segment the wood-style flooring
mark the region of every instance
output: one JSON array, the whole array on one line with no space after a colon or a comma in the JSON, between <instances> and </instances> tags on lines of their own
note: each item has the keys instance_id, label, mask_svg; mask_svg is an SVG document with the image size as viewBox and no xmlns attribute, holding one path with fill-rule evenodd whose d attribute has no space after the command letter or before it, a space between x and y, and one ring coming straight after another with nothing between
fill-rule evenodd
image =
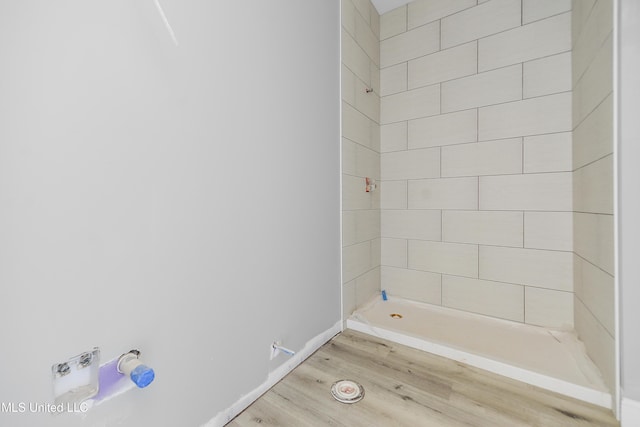
<instances>
[{"instance_id":1,"label":"wood-style flooring","mask_svg":"<svg viewBox=\"0 0 640 427\"><path fill-rule=\"evenodd\" d=\"M381 427L401 426L420 427L456 427L461 426L488 427L549 426L555 427L586 426L620 426L610 411L447 359L358 332L347 330L332 339L227 425L233 427L256 426L318 426ZM339 379L351 379L363 385L365 392L364 400L353 404L342 404L333 399L330 392L331 385Z\"/></svg>"}]
</instances>

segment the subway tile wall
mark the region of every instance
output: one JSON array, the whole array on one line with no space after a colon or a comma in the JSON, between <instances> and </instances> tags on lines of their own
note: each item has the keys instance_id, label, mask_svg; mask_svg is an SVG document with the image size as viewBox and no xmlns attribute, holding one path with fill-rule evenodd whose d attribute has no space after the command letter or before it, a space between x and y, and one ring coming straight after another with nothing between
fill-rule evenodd
<instances>
[{"instance_id":1,"label":"subway tile wall","mask_svg":"<svg viewBox=\"0 0 640 427\"><path fill-rule=\"evenodd\" d=\"M611 387L614 381L613 171L612 0L415 0L380 17L368 0L343 0L343 242L344 310L346 315L383 288L393 295L520 322L551 327L574 327ZM378 193L363 192L364 176L380 178Z\"/></svg>"},{"instance_id":2,"label":"subway tile wall","mask_svg":"<svg viewBox=\"0 0 640 427\"><path fill-rule=\"evenodd\" d=\"M614 266L613 169L613 74L612 69L613 41L613 0L574 0L572 13L573 23L572 29L573 141L572 153L573 187L573 229L574 233L575 271L574 321L577 334L585 344L588 354L599 368L611 389L615 388Z\"/></svg>"},{"instance_id":3,"label":"subway tile wall","mask_svg":"<svg viewBox=\"0 0 640 427\"><path fill-rule=\"evenodd\" d=\"M381 242L380 191L365 193L365 176L380 180L380 63L380 18L376 10L369 0L342 0L342 122L343 226L343 306L344 318L380 291L380 264ZM398 233L402 234L402 230L390 230L391 234Z\"/></svg>"},{"instance_id":4,"label":"subway tile wall","mask_svg":"<svg viewBox=\"0 0 640 427\"><path fill-rule=\"evenodd\" d=\"M593 56L597 67L587 75L581 95L585 106L572 110L572 5L570 0L417 0L380 16L380 53L381 265L381 285L388 293L435 304L529 324L573 328L575 257L573 250L574 220L581 229L591 227L591 220L573 214L574 164L572 149L572 120L576 114L584 115L601 104L597 101L605 92L589 86L603 75L608 52ZM585 129L588 144L579 156L586 169L579 175L589 186L610 171L605 167L588 168L590 156L604 153L600 141ZM592 210L602 209L601 194L605 189L584 188L583 206ZM586 260L609 263L589 238L580 242ZM599 222L599 230L604 234L609 223ZM605 40L602 35L589 33L592 38Z\"/></svg>"}]
</instances>

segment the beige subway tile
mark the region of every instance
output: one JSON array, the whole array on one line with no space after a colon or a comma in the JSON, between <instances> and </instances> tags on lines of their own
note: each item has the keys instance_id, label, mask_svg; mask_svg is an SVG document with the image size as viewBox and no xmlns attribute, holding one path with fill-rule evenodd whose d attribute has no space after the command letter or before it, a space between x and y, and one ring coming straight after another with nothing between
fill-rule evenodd
<instances>
[{"instance_id":1,"label":"beige subway tile","mask_svg":"<svg viewBox=\"0 0 640 427\"><path fill-rule=\"evenodd\" d=\"M616 380L615 382L616 375L615 362L616 358L615 351L615 341L613 336L609 334L603 326L583 304L578 298L574 299L575 327L577 333L580 340L584 342L588 355L594 362L601 372L606 385L612 390L615 388Z\"/></svg>"},{"instance_id":2,"label":"beige subway tile","mask_svg":"<svg viewBox=\"0 0 640 427\"><path fill-rule=\"evenodd\" d=\"M371 88L371 86L362 84L359 80L356 80L355 103L355 108L370 119L371 123L377 127L379 123L381 102L379 95L375 92L367 92L367 90Z\"/></svg>"},{"instance_id":3,"label":"beige subway tile","mask_svg":"<svg viewBox=\"0 0 640 427\"><path fill-rule=\"evenodd\" d=\"M355 22L356 16L356 10L354 5L351 0L341 0L341 12L342 10L341 19L341 23L343 28L353 37L355 37L356 31L356 26Z\"/></svg>"},{"instance_id":4,"label":"beige subway tile","mask_svg":"<svg viewBox=\"0 0 640 427\"><path fill-rule=\"evenodd\" d=\"M371 177L379 180L380 172L380 155L371 149L343 138L342 143L342 159L343 173L364 177Z\"/></svg>"},{"instance_id":5,"label":"beige subway tile","mask_svg":"<svg viewBox=\"0 0 640 427\"><path fill-rule=\"evenodd\" d=\"M385 238L381 238L381 264L385 266L392 266L406 268L407 266L407 240L403 239Z\"/></svg>"},{"instance_id":6,"label":"beige subway tile","mask_svg":"<svg viewBox=\"0 0 640 427\"><path fill-rule=\"evenodd\" d=\"M374 205L373 200L372 193L365 192L365 179L361 177L356 177L351 175L343 174L342 177L342 198L343 210L373 209Z\"/></svg>"},{"instance_id":7,"label":"beige subway tile","mask_svg":"<svg viewBox=\"0 0 640 427\"><path fill-rule=\"evenodd\" d=\"M611 214L613 213L613 155L609 155L595 162L576 170L573 175L573 183L574 211L581 212Z\"/></svg>"},{"instance_id":8,"label":"beige subway tile","mask_svg":"<svg viewBox=\"0 0 640 427\"><path fill-rule=\"evenodd\" d=\"M408 264L409 268L425 271L478 278L478 245L436 242L430 241L408 240Z\"/></svg>"},{"instance_id":9,"label":"beige subway tile","mask_svg":"<svg viewBox=\"0 0 640 427\"><path fill-rule=\"evenodd\" d=\"M381 271L380 267L376 267L366 272L356 279L356 303L358 307L361 307L367 303L376 295L380 295Z\"/></svg>"},{"instance_id":10,"label":"beige subway tile","mask_svg":"<svg viewBox=\"0 0 640 427\"><path fill-rule=\"evenodd\" d=\"M569 251L573 250L573 212L524 212L524 247L534 249L543 249Z\"/></svg>"},{"instance_id":11,"label":"beige subway tile","mask_svg":"<svg viewBox=\"0 0 640 427\"><path fill-rule=\"evenodd\" d=\"M381 90L380 85L380 71L379 66L370 61L370 69L371 81L369 89L373 89L374 93L378 95L379 99ZM379 117L380 116L376 117L376 122L379 122ZM366 94L366 89L365 92Z\"/></svg>"},{"instance_id":12,"label":"beige subway tile","mask_svg":"<svg viewBox=\"0 0 640 427\"><path fill-rule=\"evenodd\" d=\"M442 306L514 321L524 322L524 293L523 286L519 285L502 283L463 277L443 275L442 280Z\"/></svg>"},{"instance_id":13,"label":"beige subway tile","mask_svg":"<svg viewBox=\"0 0 640 427\"><path fill-rule=\"evenodd\" d=\"M493 0L493 1L468 9L442 19L442 47L443 49L477 39L509 29L520 26L521 22L521 6L520 2L509 0Z\"/></svg>"},{"instance_id":14,"label":"beige subway tile","mask_svg":"<svg viewBox=\"0 0 640 427\"><path fill-rule=\"evenodd\" d=\"M408 3L408 28L414 28L453 14L476 5L476 0L419 0Z\"/></svg>"},{"instance_id":15,"label":"beige subway tile","mask_svg":"<svg viewBox=\"0 0 640 427\"><path fill-rule=\"evenodd\" d=\"M615 335L614 279L614 277L591 263L579 257L576 257L577 268L579 271L580 280L576 280L575 287L575 294L581 301L604 327L611 336Z\"/></svg>"},{"instance_id":16,"label":"beige subway tile","mask_svg":"<svg viewBox=\"0 0 640 427\"><path fill-rule=\"evenodd\" d=\"M466 110L458 112L438 115L421 119L412 120L408 122L408 144L409 148L421 148L463 143L477 141L477 110Z\"/></svg>"},{"instance_id":17,"label":"beige subway tile","mask_svg":"<svg viewBox=\"0 0 640 427\"><path fill-rule=\"evenodd\" d=\"M342 102L342 136L367 147L372 148L372 130L374 123L366 116L352 106L345 102Z\"/></svg>"},{"instance_id":18,"label":"beige subway tile","mask_svg":"<svg viewBox=\"0 0 640 427\"><path fill-rule=\"evenodd\" d=\"M440 85L433 85L383 97L381 98L381 123L385 124L435 115L440 113Z\"/></svg>"},{"instance_id":19,"label":"beige subway tile","mask_svg":"<svg viewBox=\"0 0 640 427\"><path fill-rule=\"evenodd\" d=\"M380 70L380 74L381 96L385 96L400 92L407 91L407 63L405 62Z\"/></svg>"},{"instance_id":20,"label":"beige subway tile","mask_svg":"<svg viewBox=\"0 0 640 427\"><path fill-rule=\"evenodd\" d=\"M356 76L343 64L341 68L342 68L341 78L342 100L347 103L351 105L355 105Z\"/></svg>"},{"instance_id":21,"label":"beige subway tile","mask_svg":"<svg viewBox=\"0 0 640 427\"><path fill-rule=\"evenodd\" d=\"M352 0L355 7L357 11L366 21L367 25L370 24L370 0Z\"/></svg>"},{"instance_id":22,"label":"beige subway tile","mask_svg":"<svg viewBox=\"0 0 640 427\"><path fill-rule=\"evenodd\" d=\"M370 122L371 128L370 126L371 134L371 143L368 147L376 152L381 153L381 126L376 122Z\"/></svg>"},{"instance_id":23,"label":"beige subway tile","mask_svg":"<svg viewBox=\"0 0 640 427\"><path fill-rule=\"evenodd\" d=\"M598 0L592 9L585 11L588 17L585 23L580 24L580 20L575 20L574 25L579 32L574 41L572 53L572 82L576 83L590 65L604 42L611 33L613 29L613 0ZM586 2L589 0L581 0Z\"/></svg>"},{"instance_id":24,"label":"beige subway tile","mask_svg":"<svg viewBox=\"0 0 640 427\"><path fill-rule=\"evenodd\" d=\"M344 247L342 251L343 265L343 280L346 282L353 280L367 271L371 269L371 250L369 241Z\"/></svg>"},{"instance_id":25,"label":"beige subway tile","mask_svg":"<svg viewBox=\"0 0 640 427\"><path fill-rule=\"evenodd\" d=\"M517 138L457 145L442 147L441 164L441 175L445 177L486 175L517 174L522 173L522 138Z\"/></svg>"},{"instance_id":26,"label":"beige subway tile","mask_svg":"<svg viewBox=\"0 0 640 427\"><path fill-rule=\"evenodd\" d=\"M577 169L585 165L603 157L613 152L613 94L610 94L603 102L580 123L576 127L573 134L573 168Z\"/></svg>"},{"instance_id":27,"label":"beige subway tile","mask_svg":"<svg viewBox=\"0 0 640 427\"><path fill-rule=\"evenodd\" d=\"M373 268L380 267L381 265L381 238L379 237L370 240L371 248L371 264ZM378 228L378 236L379 236L380 227Z\"/></svg>"},{"instance_id":28,"label":"beige subway tile","mask_svg":"<svg viewBox=\"0 0 640 427\"><path fill-rule=\"evenodd\" d=\"M614 237L614 222L613 215L605 215L575 212L573 215L574 233L574 249L575 253L610 274L614 275L614 254L615 250Z\"/></svg>"},{"instance_id":29,"label":"beige subway tile","mask_svg":"<svg viewBox=\"0 0 640 427\"><path fill-rule=\"evenodd\" d=\"M523 97L528 98L569 91L572 89L571 74L571 51L530 61L523 64Z\"/></svg>"},{"instance_id":30,"label":"beige subway tile","mask_svg":"<svg viewBox=\"0 0 640 427\"><path fill-rule=\"evenodd\" d=\"M427 303L440 305L441 301L441 274L412 270L408 269L382 266L382 288L390 295Z\"/></svg>"},{"instance_id":31,"label":"beige subway tile","mask_svg":"<svg viewBox=\"0 0 640 427\"><path fill-rule=\"evenodd\" d=\"M391 180L414 179L428 178L440 176L440 148L428 148L426 149L420 149L404 151L385 153L381 154L381 175L383 180Z\"/></svg>"},{"instance_id":32,"label":"beige subway tile","mask_svg":"<svg viewBox=\"0 0 640 427\"><path fill-rule=\"evenodd\" d=\"M407 122L399 122L380 126L380 146L382 153L389 152L407 150Z\"/></svg>"},{"instance_id":33,"label":"beige subway tile","mask_svg":"<svg viewBox=\"0 0 640 427\"><path fill-rule=\"evenodd\" d=\"M356 31L355 35L355 39L359 46L364 50L367 55L375 64L379 65L380 59L379 41L377 36L373 31L370 26L360 14L356 14L355 23L355 27Z\"/></svg>"},{"instance_id":34,"label":"beige subway tile","mask_svg":"<svg viewBox=\"0 0 640 427\"><path fill-rule=\"evenodd\" d=\"M355 284L355 280L346 283L342 285L342 290L343 304L342 302L343 309L343 319L347 319L357 308L356 299Z\"/></svg>"},{"instance_id":35,"label":"beige subway tile","mask_svg":"<svg viewBox=\"0 0 640 427\"><path fill-rule=\"evenodd\" d=\"M381 237L386 238L390 238L407 239L411 238L429 240L441 240L441 212L438 210L381 210Z\"/></svg>"},{"instance_id":36,"label":"beige subway tile","mask_svg":"<svg viewBox=\"0 0 640 427\"><path fill-rule=\"evenodd\" d=\"M384 40L380 44L380 66L383 68L403 62L438 51L440 48L439 44L440 38L440 23L438 21L408 31Z\"/></svg>"},{"instance_id":37,"label":"beige subway tile","mask_svg":"<svg viewBox=\"0 0 640 427\"><path fill-rule=\"evenodd\" d=\"M568 292L530 287L525 287L525 323L533 325L568 330L573 329L573 301L574 297L572 292Z\"/></svg>"},{"instance_id":38,"label":"beige subway tile","mask_svg":"<svg viewBox=\"0 0 640 427\"><path fill-rule=\"evenodd\" d=\"M470 76L442 83L441 89L442 103L441 108L443 113L508 102L522 99L522 64L512 66Z\"/></svg>"},{"instance_id":39,"label":"beige subway tile","mask_svg":"<svg viewBox=\"0 0 640 427\"><path fill-rule=\"evenodd\" d=\"M409 209L477 209L478 205L478 177L466 177L464 178L455 178L412 180L408 182L408 205Z\"/></svg>"},{"instance_id":40,"label":"beige subway tile","mask_svg":"<svg viewBox=\"0 0 640 427\"><path fill-rule=\"evenodd\" d=\"M380 234L380 212L377 210L357 210L353 211L343 211L343 246L347 246L379 238Z\"/></svg>"},{"instance_id":41,"label":"beige subway tile","mask_svg":"<svg viewBox=\"0 0 640 427\"><path fill-rule=\"evenodd\" d=\"M380 209L407 209L407 180L402 180L400 181L383 181L379 182L380 200Z\"/></svg>"},{"instance_id":42,"label":"beige subway tile","mask_svg":"<svg viewBox=\"0 0 640 427\"><path fill-rule=\"evenodd\" d=\"M370 59L362 48L360 47L352 36L344 30L342 32L342 62L347 67L361 80L367 84L369 84L371 80L370 71Z\"/></svg>"},{"instance_id":43,"label":"beige subway tile","mask_svg":"<svg viewBox=\"0 0 640 427\"><path fill-rule=\"evenodd\" d=\"M590 65L580 79L574 82L573 98L573 122L577 124L583 121L585 117L591 113L600 103L612 93L613 89L613 48L612 35L610 35L598 51Z\"/></svg>"},{"instance_id":44,"label":"beige subway tile","mask_svg":"<svg viewBox=\"0 0 640 427\"><path fill-rule=\"evenodd\" d=\"M523 212L487 211L463 211L449 210L442 213L443 233L442 240L446 242L471 243L490 245L523 247Z\"/></svg>"},{"instance_id":45,"label":"beige subway tile","mask_svg":"<svg viewBox=\"0 0 640 427\"><path fill-rule=\"evenodd\" d=\"M493 246L480 246L479 257L479 278L489 280L527 285L571 292L573 288L573 253L567 252L500 247Z\"/></svg>"},{"instance_id":46,"label":"beige subway tile","mask_svg":"<svg viewBox=\"0 0 640 427\"><path fill-rule=\"evenodd\" d=\"M370 27L375 36L378 41L380 40L380 15L379 15L377 10L374 5L370 2L370 14L371 18Z\"/></svg>"},{"instance_id":47,"label":"beige subway tile","mask_svg":"<svg viewBox=\"0 0 640 427\"><path fill-rule=\"evenodd\" d=\"M524 138L524 173L559 172L572 171L572 132L557 133L533 136L528 136Z\"/></svg>"},{"instance_id":48,"label":"beige subway tile","mask_svg":"<svg viewBox=\"0 0 640 427\"><path fill-rule=\"evenodd\" d=\"M593 7L596 0L572 0L572 46L574 46L576 41L589 17L591 11Z\"/></svg>"},{"instance_id":49,"label":"beige subway tile","mask_svg":"<svg viewBox=\"0 0 640 427\"><path fill-rule=\"evenodd\" d=\"M535 174L494 176L484 176L479 178L479 204L480 210L537 210L560 211L572 211L572 187L571 172Z\"/></svg>"},{"instance_id":50,"label":"beige subway tile","mask_svg":"<svg viewBox=\"0 0 640 427\"><path fill-rule=\"evenodd\" d=\"M572 100L570 92L552 95L480 108L479 113L479 140L486 140L500 139L504 138L572 131L571 104Z\"/></svg>"},{"instance_id":51,"label":"beige subway tile","mask_svg":"<svg viewBox=\"0 0 640 427\"><path fill-rule=\"evenodd\" d=\"M572 10L571 0L523 0L523 24L525 24L565 12Z\"/></svg>"},{"instance_id":52,"label":"beige subway tile","mask_svg":"<svg viewBox=\"0 0 640 427\"><path fill-rule=\"evenodd\" d=\"M407 6L403 6L385 13L380 16L380 40L384 40L407 31Z\"/></svg>"},{"instance_id":53,"label":"beige subway tile","mask_svg":"<svg viewBox=\"0 0 640 427\"><path fill-rule=\"evenodd\" d=\"M429 85L475 74L477 70L477 42L473 41L456 47L437 52L412 60L408 62L408 85L409 89Z\"/></svg>"},{"instance_id":54,"label":"beige subway tile","mask_svg":"<svg viewBox=\"0 0 640 427\"><path fill-rule=\"evenodd\" d=\"M478 48L478 71L483 71L498 68L568 51L571 49L571 12L563 14L512 29L480 40Z\"/></svg>"}]
</instances>

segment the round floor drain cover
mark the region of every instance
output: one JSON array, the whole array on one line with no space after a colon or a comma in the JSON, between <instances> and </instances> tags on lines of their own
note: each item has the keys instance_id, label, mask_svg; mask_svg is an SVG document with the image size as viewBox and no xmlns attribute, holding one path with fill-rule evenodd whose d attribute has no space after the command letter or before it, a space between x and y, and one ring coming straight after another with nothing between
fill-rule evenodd
<instances>
[{"instance_id":1,"label":"round floor drain cover","mask_svg":"<svg viewBox=\"0 0 640 427\"><path fill-rule=\"evenodd\" d=\"M354 403L360 401L364 396L364 391L363 387L359 384L353 381L344 379L346 380L341 380L334 383L331 388L331 393L334 398L338 401L342 403Z\"/></svg>"}]
</instances>

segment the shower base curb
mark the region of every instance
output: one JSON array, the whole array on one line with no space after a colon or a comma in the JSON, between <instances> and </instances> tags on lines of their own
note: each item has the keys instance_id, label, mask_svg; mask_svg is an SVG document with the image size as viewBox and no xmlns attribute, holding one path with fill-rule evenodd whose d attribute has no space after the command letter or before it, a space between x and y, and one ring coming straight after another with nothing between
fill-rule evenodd
<instances>
[{"instance_id":1,"label":"shower base curb","mask_svg":"<svg viewBox=\"0 0 640 427\"><path fill-rule=\"evenodd\" d=\"M529 384L608 409L612 409L612 398L610 394L579 385L536 372L481 356L465 351L423 339L410 336L378 326L374 326L348 317L346 324L347 328L370 335L375 336L416 349L424 351L472 366L519 381Z\"/></svg>"}]
</instances>

